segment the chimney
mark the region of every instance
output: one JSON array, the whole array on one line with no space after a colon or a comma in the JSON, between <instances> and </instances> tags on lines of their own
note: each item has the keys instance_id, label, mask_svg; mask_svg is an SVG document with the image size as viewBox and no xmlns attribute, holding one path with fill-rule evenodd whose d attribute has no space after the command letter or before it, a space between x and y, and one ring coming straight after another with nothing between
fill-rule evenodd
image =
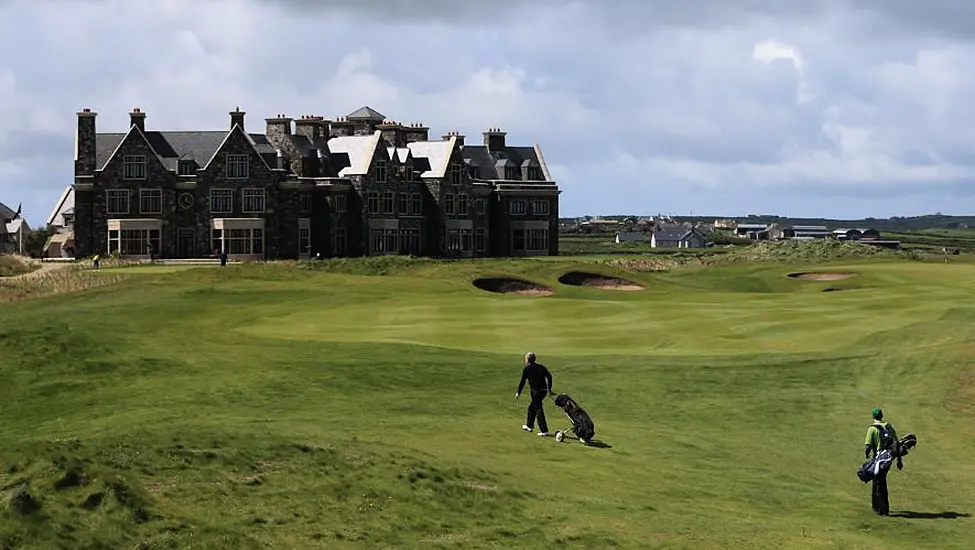
<instances>
[{"instance_id":1,"label":"chimney","mask_svg":"<svg viewBox=\"0 0 975 550\"><path fill-rule=\"evenodd\" d=\"M403 125L396 121L387 120L382 122L378 128L381 132L382 139L386 141L389 145L388 146L400 148L406 146L406 129Z\"/></svg>"},{"instance_id":2,"label":"chimney","mask_svg":"<svg viewBox=\"0 0 975 550\"><path fill-rule=\"evenodd\" d=\"M324 135L322 130L325 122L323 117L308 115L302 115L299 119L295 121L295 134L304 136L313 142L323 139Z\"/></svg>"},{"instance_id":3,"label":"chimney","mask_svg":"<svg viewBox=\"0 0 975 550\"><path fill-rule=\"evenodd\" d=\"M146 114L141 111L139 107L135 107L130 114L130 127L134 125L138 127L140 131L145 132L145 122Z\"/></svg>"},{"instance_id":4,"label":"chimney","mask_svg":"<svg viewBox=\"0 0 975 550\"><path fill-rule=\"evenodd\" d=\"M428 134L429 128L420 123L411 123L409 127L406 130L405 139L406 143L417 142L424 142L429 140L429 136Z\"/></svg>"},{"instance_id":5,"label":"chimney","mask_svg":"<svg viewBox=\"0 0 975 550\"><path fill-rule=\"evenodd\" d=\"M266 133L267 137L272 143L276 143L280 140L283 140L284 137L292 134L292 129L291 125L293 119L287 117L283 114L279 114L275 117L266 119Z\"/></svg>"},{"instance_id":6,"label":"chimney","mask_svg":"<svg viewBox=\"0 0 975 550\"><path fill-rule=\"evenodd\" d=\"M93 112L88 108L85 108L81 111L76 113L78 118L75 145L75 174L81 176L88 176L93 175L95 169L96 157L95 153L96 149L96 120L97 113Z\"/></svg>"},{"instance_id":7,"label":"chimney","mask_svg":"<svg viewBox=\"0 0 975 550\"><path fill-rule=\"evenodd\" d=\"M488 148L489 151L494 152L504 150L506 146L505 141L506 132L503 131L499 128L491 128L483 133L483 138L484 146Z\"/></svg>"},{"instance_id":8,"label":"chimney","mask_svg":"<svg viewBox=\"0 0 975 550\"><path fill-rule=\"evenodd\" d=\"M465 135L461 134L456 131L452 131L442 136L442 140L445 141L449 140L451 137L455 137L458 145L462 147L465 145Z\"/></svg>"},{"instance_id":9,"label":"chimney","mask_svg":"<svg viewBox=\"0 0 975 550\"><path fill-rule=\"evenodd\" d=\"M240 110L239 106L235 108L235 110L230 112L230 127L232 130L234 126L240 126L241 130L245 130L244 121L245 112Z\"/></svg>"}]
</instances>

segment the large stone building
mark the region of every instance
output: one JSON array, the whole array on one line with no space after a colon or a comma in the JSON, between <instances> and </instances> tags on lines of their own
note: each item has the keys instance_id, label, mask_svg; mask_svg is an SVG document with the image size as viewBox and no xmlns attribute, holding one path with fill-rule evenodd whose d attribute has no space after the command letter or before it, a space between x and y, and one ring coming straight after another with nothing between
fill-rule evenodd
<instances>
[{"instance_id":1,"label":"large stone building","mask_svg":"<svg viewBox=\"0 0 975 550\"><path fill-rule=\"evenodd\" d=\"M244 111L230 111L227 131L155 131L146 128L146 114L137 108L130 113L130 127L127 133L96 133L96 113L86 109L77 114L73 221L75 257L116 253L126 257L188 258L210 256L221 250L239 259L290 259L320 254L324 257L399 254L458 257L557 255L559 190L546 165L540 147L508 145L505 132L493 128L483 133L483 144L467 145L463 135L449 132L439 140L429 141L427 126L391 122L369 106L333 121L309 115L294 119L281 115L266 119L265 133L247 132Z\"/></svg>"}]
</instances>

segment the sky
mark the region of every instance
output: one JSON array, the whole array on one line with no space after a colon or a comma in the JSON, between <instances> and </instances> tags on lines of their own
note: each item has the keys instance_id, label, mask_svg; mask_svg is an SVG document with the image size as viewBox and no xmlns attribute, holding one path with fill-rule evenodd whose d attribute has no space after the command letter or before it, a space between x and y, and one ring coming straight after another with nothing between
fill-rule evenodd
<instances>
[{"instance_id":1,"label":"sky","mask_svg":"<svg viewBox=\"0 0 975 550\"><path fill-rule=\"evenodd\" d=\"M247 112L247 130L262 133L265 118L278 114L338 117L367 104L395 121L425 123L434 139L456 130L477 144L488 127L501 127L512 144L538 143L561 190L562 217L612 214L745 216L751 214L846 218L974 213L975 202L975 2L896 0L491 0L193 0L0 0L0 185L0 201L15 209L20 203L31 226L42 226L63 189L73 181L73 143L78 109L96 110L99 132L125 132L134 106L146 112L149 130L224 130L235 106Z\"/></svg>"}]
</instances>

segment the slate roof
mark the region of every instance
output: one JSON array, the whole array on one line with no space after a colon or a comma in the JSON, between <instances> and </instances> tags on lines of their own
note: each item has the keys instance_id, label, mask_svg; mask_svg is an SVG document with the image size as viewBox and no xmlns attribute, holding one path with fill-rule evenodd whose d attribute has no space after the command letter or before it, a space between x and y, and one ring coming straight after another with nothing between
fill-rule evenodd
<instances>
[{"instance_id":1,"label":"slate roof","mask_svg":"<svg viewBox=\"0 0 975 550\"><path fill-rule=\"evenodd\" d=\"M174 131L170 132L152 131L143 132L151 147L160 155L163 164L167 169L176 170L180 159L193 160L201 167L206 165L219 148L228 135L228 131ZM96 138L96 169L102 169L128 133L97 133ZM271 166L275 166L276 150L263 134L250 134L249 135L257 150Z\"/></svg>"},{"instance_id":2,"label":"slate roof","mask_svg":"<svg viewBox=\"0 0 975 550\"><path fill-rule=\"evenodd\" d=\"M73 186L67 186L59 198L55 206L46 221L47 225L63 226L64 222L63 215L73 213L74 209L74 190Z\"/></svg>"},{"instance_id":3,"label":"slate roof","mask_svg":"<svg viewBox=\"0 0 975 550\"><path fill-rule=\"evenodd\" d=\"M368 106L364 106L347 115L345 118L349 120L373 120L382 121L386 119L385 115L382 114Z\"/></svg>"},{"instance_id":4,"label":"slate roof","mask_svg":"<svg viewBox=\"0 0 975 550\"><path fill-rule=\"evenodd\" d=\"M520 167L525 166L531 166L541 168L541 164L534 147L514 146L508 146L504 150L492 152L485 146L465 145L461 151L466 164L478 166L478 179L495 180L505 180L504 165L519 168L519 179L522 179Z\"/></svg>"},{"instance_id":5,"label":"slate roof","mask_svg":"<svg viewBox=\"0 0 975 550\"><path fill-rule=\"evenodd\" d=\"M456 138L452 136L447 141L434 141L414 142L408 143L408 147L415 159L426 159L425 165L418 163L415 164L415 170L425 170L419 175L423 178L441 178L445 175L450 154L454 147L456 142Z\"/></svg>"},{"instance_id":6,"label":"slate roof","mask_svg":"<svg viewBox=\"0 0 975 550\"><path fill-rule=\"evenodd\" d=\"M368 173L375 152L381 138L381 132L377 131L373 135L365 136L344 136L331 138L328 142L328 147L333 156L343 154L347 155L348 164L337 172L340 177L351 175L362 175Z\"/></svg>"},{"instance_id":7,"label":"slate roof","mask_svg":"<svg viewBox=\"0 0 975 550\"><path fill-rule=\"evenodd\" d=\"M12 219L15 215L16 211L8 207L4 204L0 202L0 221L8 219Z\"/></svg>"},{"instance_id":8,"label":"slate roof","mask_svg":"<svg viewBox=\"0 0 975 550\"><path fill-rule=\"evenodd\" d=\"M653 233L656 240L673 241L679 241L688 230L682 226L665 226L661 227L655 227Z\"/></svg>"}]
</instances>

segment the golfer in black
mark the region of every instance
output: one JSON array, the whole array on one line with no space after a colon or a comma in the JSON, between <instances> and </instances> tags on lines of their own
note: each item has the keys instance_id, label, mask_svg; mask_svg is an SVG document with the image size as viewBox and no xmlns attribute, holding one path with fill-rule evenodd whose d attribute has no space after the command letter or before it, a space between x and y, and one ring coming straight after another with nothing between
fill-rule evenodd
<instances>
[{"instance_id":1,"label":"golfer in black","mask_svg":"<svg viewBox=\"0 0 975 550\"><path fill-rule=\"evenodd\" d=\"M528 352L525 357L526 364L523 370L521 379L515 396L517 400L524 388L526 381L530 384L531 396L531 402L527 408L527 417L526 424L522 426L523 430L531 432L537 416L539 431L538 436L548 436L548 428L543 408L543 401L547 394L552 388L552 375L544 365L536 362L536 358L534 352Z\"/></svg>"}]
</instances>

